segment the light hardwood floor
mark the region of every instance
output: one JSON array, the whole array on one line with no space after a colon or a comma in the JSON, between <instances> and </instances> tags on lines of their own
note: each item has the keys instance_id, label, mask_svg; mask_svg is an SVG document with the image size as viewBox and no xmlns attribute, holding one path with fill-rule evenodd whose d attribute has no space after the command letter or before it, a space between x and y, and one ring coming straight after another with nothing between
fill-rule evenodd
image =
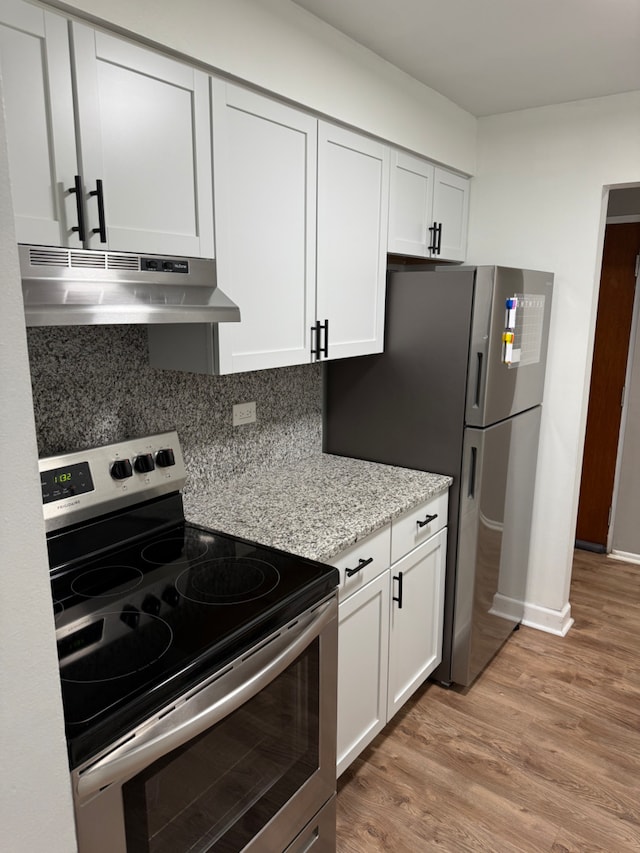
<instances>
[{"instance_id":1,"label":"light hardwood floor","mask_svg":"<svg viewBox=\"0 0 640 853\"><path fill-rule=\"evenodd\" d=\"M401 853L487 851L494 853L640 853L640 567L576 550L571 592L573 627L565 639L524 627L515 632L469 690L445 689L436 684L424 685L341 778L338 785L338 853Z\"/></svg>"}]
</instances>

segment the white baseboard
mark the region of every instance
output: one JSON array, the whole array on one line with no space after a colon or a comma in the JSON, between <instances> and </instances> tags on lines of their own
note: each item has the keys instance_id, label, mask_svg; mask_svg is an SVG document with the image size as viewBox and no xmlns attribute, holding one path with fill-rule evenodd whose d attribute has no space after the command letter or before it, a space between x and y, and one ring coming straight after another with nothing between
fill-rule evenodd
<instances>
[{"instance_id":1,"label":"white baseboard","mask_svg":"<svg viewBox=\"0 0 640 853\"><path fill-rule=\"evenodd\" d=\"M640 564L640 554L637 554L629 552L625 552L616 550L612 550L608 556L612 557L612 558L631 563Z\"/></svg>"},{"instance_id":2,"label":"white baseboard","mask_svg":"<svg viewBox=\"0 0 640 853\"><path fill-rule=\"evenodd\" d=\"M496 593L494 596L492 606L489 612L490 614L510 620L518 622L522 620L524 608L524 604L522 600L518 600Z\"/></svg>"},{"instance_id":3,"label":"white baseboard","mask_svg":"<svg viewBox=\"0 0 640 853\"><path fill-rule=\"evenodd\" d=\"M562 611L558 611L527 603L496 593L494 597L492 607L489 612L493 615L515 621L520 621L523 625L561 636L565 636L575 621L570 614L570 603L565 606Z\"/></svg>"},{"instance_id":4,"label":"white baseboard","mask_svg":"<svg viewBox=\"0 0 640 853\"><path fill-rule=\"evenodd\" d=\"M571 616L571 606L568 602L563 609L559 611L525 602L524 615L522 622L523 625L560 636L565 636L574 623L574 619Z\"/></svg>"}]
</instances>

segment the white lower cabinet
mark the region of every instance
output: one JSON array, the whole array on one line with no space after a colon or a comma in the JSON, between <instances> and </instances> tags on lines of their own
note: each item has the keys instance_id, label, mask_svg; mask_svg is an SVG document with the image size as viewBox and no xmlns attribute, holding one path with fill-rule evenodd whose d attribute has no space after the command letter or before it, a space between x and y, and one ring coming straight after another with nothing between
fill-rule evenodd
<instances>
[{"instance_id":1,"label":"white lower cabinet","mask_svg":"<svg viewBox=\"0 0 640 853\"><path fill-rule=\"evenodd\" d=\"M446 551L446 529L443 529L392 566L391 573L392 589L389 638L389 665L387 711L389 720L425 680L441 661L442 649L442 627L445 555Z\"/></svg>"},{"instance_id":2,"label":"white lower cabinet","mask_svg":"<svg viewBox=\"0 0 640 853\"><path fill-rule=\"evenodd\" d=\"M444 579L447 533L447 493L414 508L339 555L333 562L341 574L339 616L338 675L337 766L338 777L374 738L441 661L444 594ZM393 554L394 562L388 567Z\"/></svg>"},{"instance_id":3,"label":"white lower cabinet","mask_svg":"<svg viewBox=\"0 0 640 853\"><path fill-rule=\"evenodd\" d=\"M338 777L382 729L387 722L387 681L389 626L389 569L363 587L339 606L338 697L337 770Z\"/></svg>"}]
</instances>

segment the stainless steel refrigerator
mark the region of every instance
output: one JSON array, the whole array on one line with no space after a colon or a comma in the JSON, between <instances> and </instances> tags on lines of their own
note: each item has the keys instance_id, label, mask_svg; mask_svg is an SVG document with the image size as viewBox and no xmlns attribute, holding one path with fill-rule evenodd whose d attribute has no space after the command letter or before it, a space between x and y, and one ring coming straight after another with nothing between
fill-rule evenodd
<instances>
[{"instance_id":1,"label":"stainless steel refrigerator","mask_svg":"<svg viewBox=\"0 0 640 853\"><path fill-rule=\"evenodd\" d=\"M450 491L443 648L443 659L433 677L444 683L470 684L522 619L525 601L532 511L553 284L552 273L493 266L417 268L391 272L388 279L384 354L327 362L324 377L324 448L327 452L451 475L455 481Z\"/></svg>"}]
</instances>

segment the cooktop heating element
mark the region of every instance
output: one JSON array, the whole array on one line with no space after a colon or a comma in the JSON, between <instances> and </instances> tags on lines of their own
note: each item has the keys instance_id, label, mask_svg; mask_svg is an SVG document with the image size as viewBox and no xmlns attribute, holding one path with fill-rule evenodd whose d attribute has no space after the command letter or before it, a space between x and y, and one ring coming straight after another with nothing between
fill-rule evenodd
<instances>
[{"instance_id":1,"label":"cooktop heating element","mask_svg":"<svg viewBox=\"0 0 640 853\"><path fill-rule=\"evenodd\" d=\"M176 432L172 432L40 460L40 465L51 572L52 595L69 752L72 767L111 743L123 732L199 680L216 672L251 646L333 591L338 581L336 569L185 521L180 490L185 481L184 463Z\"/></svg>"}]
</instances>

